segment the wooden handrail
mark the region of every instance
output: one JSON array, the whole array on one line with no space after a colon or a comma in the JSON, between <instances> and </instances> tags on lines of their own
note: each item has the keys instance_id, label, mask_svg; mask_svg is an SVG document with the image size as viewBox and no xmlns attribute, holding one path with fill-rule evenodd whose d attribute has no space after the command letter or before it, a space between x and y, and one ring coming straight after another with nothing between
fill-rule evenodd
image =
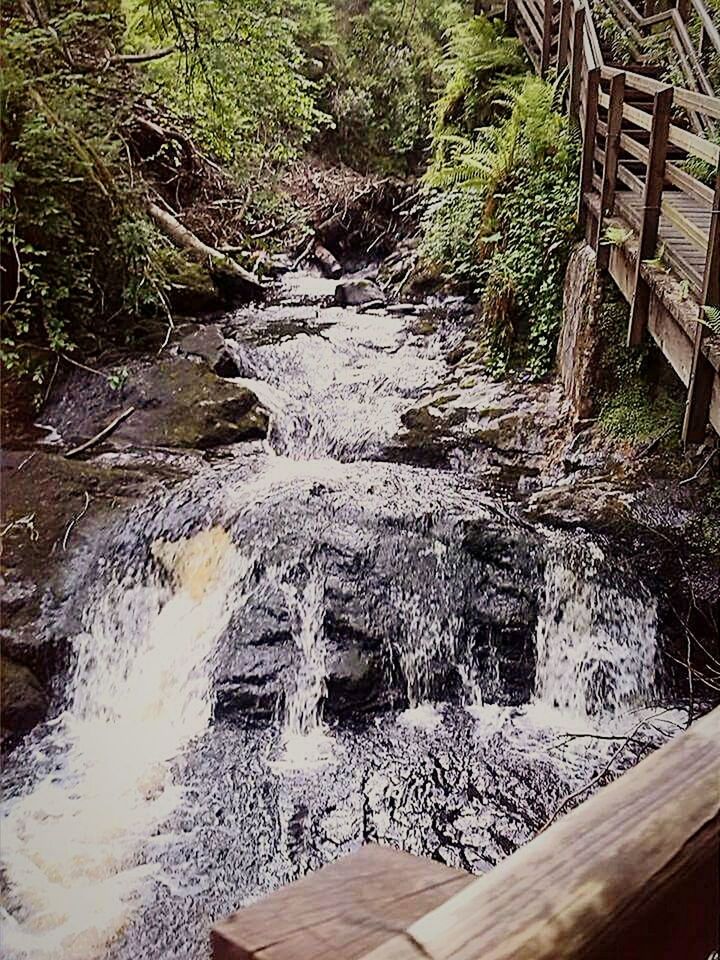
<instances>
[{"instance_id":1,"label":"wooden handrail","mask_svg":"<svg viewBox=\"0 0 720 960\"><path fill-rule=\"evenodd\" d=\"M640 249L630 264L634 280L624 279L624 293L631 301L630 343L638 343L649 324L653 281L646 265L663 256L685 291L681 297L699 297L714 253L712 229L716 229L717 217L713 214L710 236L706 227L716 204L712 190L685 165L685 159L695 158L716 169L720 168L720 146L706 135L720 119L720 99L712 94L702 71L702 64L684 23L703 0L683 0L684 10L673 9L642 16L630 0L607 0L607 6L631 32L667 26L669 39L693 88L671 86L644 74L642 64L606 64L589 0L562 0L558 17L543 0L518 0L514 12L525 46L539 70L547 69L546 60L556 46L558 69L569 68L568 107L582 134L583 151L578 220L589 243L596 249L599 270L610 268L610 249L604 237L605 218L613 216L616 199L626 220L639 233ZM700 399L686 420L694 426L685 432L687 437L698 435L697 423L707 418L705 347L696 347L694 361L702 389L693 389L692 396ZM660 345L686 384L688 380L689 360L678 361L677 350L663 334ZM607 147L610 134L610 90L618 76L623 78L624 102L615 101L611 147ZM662 147L658 149L657 104L672 93L672 116L666 108ZM653 113L638 95L650 95L656 104ZM720 432L720 413L715 413L714 425ZM549 28L558 35L548 38Z\"/></svg>"},{"instance_id":2,"label":"wooden handrail","mask_svg":"<svg viewBox=\"0 0 720 960\"><path fill-rule=\"evenodd\" d=\"M386 848L368 846L246 907L213 928L213 960L447 960L607 960L612 957L643 960L705 960L716 945L720 886L717 849L720 830L720 712L718 708L608 785L483 876L475 878L437 863Z\"/></svg>"}]
</instances>

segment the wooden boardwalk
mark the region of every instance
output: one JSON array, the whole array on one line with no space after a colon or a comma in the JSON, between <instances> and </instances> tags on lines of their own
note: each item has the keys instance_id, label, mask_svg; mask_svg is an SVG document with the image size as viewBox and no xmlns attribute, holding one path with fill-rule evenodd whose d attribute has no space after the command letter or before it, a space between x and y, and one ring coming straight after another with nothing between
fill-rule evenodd
<instances>
[{"instance_id":1,"label":"wooden boardwalk","mask_svg":"<svg viewBox=\"0 0 720 960\"><path fill-rule=\"evenodd\" d=\"M625 65L611 60L599 37L589 0L507 0L504 17L516 30L532 62L542 75L553 69L568 76L568 111L580 127L583 143L579 208L579 219L586 238L596 251L600 270L608 270L632 306L628 343L638 345L648 329L688 388L683 438L692 442L703 440L709 422L720 433L720 384L717 343L704 322L705 308L720 306L720 147L709 135L720 126L720 99L714 93L705 68L713 57L720 58L720 35L702 0L680 0L678 6L657 12L654 0L641 12L628 0L603 0L636 55ZM648 64L642 53L642 38L663 28L688 87L671 86L656 79L657 69ZM705 164L712 185L695 176L698 160ZM669 323L677 325L677 335L655 336L657 328L666 331ZM666 274L678 282L676 293L667 295ZM691 17L701 24L699 38L687 28Z\"/></svg>"}]
</instances>

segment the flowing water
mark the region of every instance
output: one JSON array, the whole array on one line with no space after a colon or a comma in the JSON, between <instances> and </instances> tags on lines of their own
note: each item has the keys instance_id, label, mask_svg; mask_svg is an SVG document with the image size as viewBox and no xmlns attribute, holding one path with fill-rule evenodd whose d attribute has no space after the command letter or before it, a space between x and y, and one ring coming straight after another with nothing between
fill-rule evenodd
<instances>
[{"instance_id":1,"label":"flowing water","mask_svg":"<svg viewBox=\"0 0 720 960\"><path fill-rule=\"evenodd\" d=\"M197 958L207 955L208 926L239 905L369 841L387 843L480 873L535 834L566 796L599 775L618 745L591 737L632 731L657 699L657 620L654 597L620 570L588 536L529 528L468 469L442 470L385 462L384 453L398 431L402 414L446 376L442 337L414 335L409 319L323 306L324 282L289 278L285 304L226 318L245 379L273 414L269 442L238 445L229 456L208 462L194 478L125 519L103 547L104 574L85 586L84 631L74 640L75 662L61 714L17 751L6 771L3 823L3 955L21 960ZM658 743L674 729L654 712L644 728L647 740ZM636 760L637 750L630 743L612 772Z\"/></svg>"}]
</instances>

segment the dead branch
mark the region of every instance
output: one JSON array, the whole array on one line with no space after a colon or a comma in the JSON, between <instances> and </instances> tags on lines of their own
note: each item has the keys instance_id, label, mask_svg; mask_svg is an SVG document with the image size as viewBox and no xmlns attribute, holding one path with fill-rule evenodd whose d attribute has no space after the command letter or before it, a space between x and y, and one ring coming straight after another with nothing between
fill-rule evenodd
<instances>
[{"instance_id":1,"label":"dead branch","mask_svg":"<svg viewBox=\"0 0 720 960\"><path fill-rule=\"evenodd\" d=\"M62 544L63 551L67 550L66 549L69 536L73 528L85 514L88 509L90 501L90 494L85 490L85 502L83 508L80 513L71 520L65 532Z\"/></svg>"},{"instance_id":2,"label":"dead branch","mask_svg":"<svg viewBox=\"0 0 720 960\"><path fill-rule=\"evenodd\" d=\"M171 45L161 49L137 54L115 54L108 59L110 63L140 64L161 59L178 51L175 45Z\"/></svg>"},{"instance_id":3,"label":"dead branch","mask_svg":"<svg viewBox=\"0 0 720 960\"><path fill-rule=\"evenodd\" d=\"M263 289L259 279L229 257L218 250L206 244L188 229L176 218L162 209L152 201L148 201L148 212L161 230L175 243L206 264L212 272L229 274L241 281L251 295L262 296Z\"/></svg>"},{"instance_id":4,"label":"dead branch","mask_svg":"<svg viewBox=\"0 0 720 960\"><path fill-rule=\"evenodd\" d=\"M135 407L133 405L120 414L96 435L87 441L69 451L65 455L66 458L71 458L91 448L111 433L125 420L135 411Z\"/></svg>"}]
</instances>

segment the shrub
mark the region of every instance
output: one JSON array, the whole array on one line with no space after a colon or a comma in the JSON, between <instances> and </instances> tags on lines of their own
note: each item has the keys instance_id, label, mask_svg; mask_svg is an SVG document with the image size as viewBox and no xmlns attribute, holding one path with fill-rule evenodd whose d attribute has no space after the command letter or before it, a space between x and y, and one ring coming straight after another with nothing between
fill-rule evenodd
<instances>
[{"instance_id":1,"label":"shrub","mask_svg":"<svg viewBox=\"0 0 720 960\"><path fill-rule=\"evenodd\" d=\"M473 139L454 137L449 152L437 157L426 178L433 191L424 222L423 253L427 259L441 265L452 279L465 283L480 302L490 368L500 375L511 365L522 365L538 378L547 373L552 364L561 317L563 278L574 232L577 185L577 145L565 118L554 109L555 89L537 77L526 77L517 93L510 93L506 103L507 114L491 126L482 127Z\"/></svg>"}]
</instances>

